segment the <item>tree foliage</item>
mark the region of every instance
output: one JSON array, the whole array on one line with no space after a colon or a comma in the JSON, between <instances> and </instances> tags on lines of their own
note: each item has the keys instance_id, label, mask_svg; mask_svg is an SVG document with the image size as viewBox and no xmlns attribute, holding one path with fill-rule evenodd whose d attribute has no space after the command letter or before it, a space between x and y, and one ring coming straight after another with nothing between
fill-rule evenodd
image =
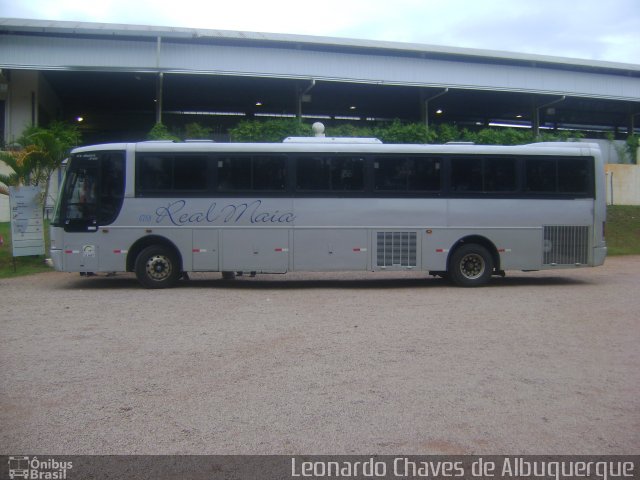
<instances>
[{"instance_id":1,"label":"tree foliage","mask_svg":"<svg viewBox=\"0 0 640 480\"><path fill-rule=\"evenodd\" d=\"M185 125L185 139L210 139L212 130L196 122L192 122Z\"/></svg>"},{"instance_id":2,"label":"tree foliage","mask_svg":"<svg viewBox=\"0 0 640 480\"><path fill-rule=\"evenodd\" d=\"M629 154L630 160L631 158L631 163L640 164L639 152L638 151L640 147L640 136L635 134L627 137L626 143L626 147Z\"/></svg>"},{"instance_id":3,"label":"tree foliage","mask_svg":"<svg viewBox=\"0 0 640 480\"><path fill-rule=\"evenodd\" d=\"M152 128L147 135L147 140L165 140L180 141L180 138L170 132L168 128L164 124L160 123L156 123Z\"/></svg>"},{"instance_id":4,"label":"tree foliage","mask_svg":"<svg viewBox=\"0 0 640 480\"><path fill-rule=\"evenodd\" d=\"M307 124L301 123L295 118L283 118L285 119L261 120L246 120L242 121L235 127L229 130L230 137L232 142L280 142L290 136L311 136L311 126Z\"/></svg>"},{"instance_id":5,"label":"tree foliage","mask_svg":"<svg viewBox=\"0 0 640 480\"><path fill-rule=\"evenodd\" d=\"M26 129L18 140L15 147L8 151L0 152L0 159L14 171L0 176L0 182L10 186L28 185L35 186L39 185L44 186L44 193L45 199L48 194L50 179L53 172L60 167L71 149L79 144L81 138L79 131L75 125L71 125L61 122L55 122L46 128L33 126Z\"/></svg>"},{"instance_id":6,"label":"tree foliage","mask_svg":"<svg viewBox=\"0 0 640 480\"><path fill-rule=\"evenodd\" d=\"M26 129L11 150L1 153L1 158L14 172L0 177L0 181L8 185L42 185L47 183L52 172L59 168L71 149L79 143L80 135L76 126L58 122L54 122L47 128L33 126Z\"/></svg>"},{"instance_id":7,"label":"tree foliage","mask_svg":"<svg viewBox=\"0 0 640 480\"><path fill-rule=\"evenodd\" d=\"M408 123L395 120L391 122L367 125L343 124L327 127L326 134L332 137L376 137L385 143L430 144L439 144L456 141L464 141L487 145L515 145L546 141L566 141L583 137L583 133L574 131L543 132L536 138L530 129L508 128L483 128L476 131L450 124L439 124L429 128L421 123ZM229 131L232 142L279 142L289 136L311 136L311 129L309 125L300 122L296 119L278 119L276 120L245 120Z\"/></svg>"}]
</instances>

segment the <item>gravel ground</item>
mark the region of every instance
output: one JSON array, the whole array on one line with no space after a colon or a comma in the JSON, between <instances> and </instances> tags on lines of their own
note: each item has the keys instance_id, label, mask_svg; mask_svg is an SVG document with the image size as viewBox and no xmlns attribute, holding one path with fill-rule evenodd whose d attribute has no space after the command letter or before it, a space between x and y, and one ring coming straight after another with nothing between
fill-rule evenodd
<instances>
[{"instance_id":1,"label":"gravel ground","mask_svg":"<svg viewBox=\"0 0 640 480\"><path fill-rule=\"evenodd\" d=\"M612 257L600 268L531 273L514 272L484 288L460 289L418 273L289 274L223 281L218 274L200 274L172 290L152 291L140 289L132 276L80 278L77 274L51 273L0 281L3 314L0 319L0 453L33 452L60 454L632 454L640 452L640 257Z\"/></svg>"}]
</instances>

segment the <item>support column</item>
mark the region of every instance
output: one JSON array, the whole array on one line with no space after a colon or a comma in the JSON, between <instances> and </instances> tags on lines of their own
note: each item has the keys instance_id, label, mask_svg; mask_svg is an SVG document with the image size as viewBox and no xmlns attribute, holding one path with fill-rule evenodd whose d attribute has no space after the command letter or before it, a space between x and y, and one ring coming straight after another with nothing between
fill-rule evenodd
<instances>
[{"instance_id":1,"label":"support column","mask_svg":"<svg viewBox=\"0 0 640 480\"><path fill-rule=\"evenodd\" d=\"M163 72L160 72L157 77L156 90L156 123L162 123L162 116L163 94Z\"/></svg>"},{"instance_id":2,"label":"support column","mask_svg":"<svg viewBox=\"0 0 640 480\"><path fill-rule=\"evenodd\" d=\"M162 37L158 36L156 39L156 67L159 71L156 84L156 123L162 123L163 95L163 77L164 75L162 71L160 71L161 62L162 44Z\"/></svg>"},{"instance_id":3,"label":"support column","mask_svg":"<svg viewBox=\"0 0 640 480\"><path fill-rule=\"evenodd\" d=\"M15 142L21 135L27 127L38 125L38 106L39 94L38 81L40 73L36 71L20 70L11 70L8 82L8 88L7 99L5 103L5 143L9 144Z\"/></svg>"},{"instance_id":4,"label":"support column","mask_svg":"<svg viewBox=\"0 0 640 480\"><path fill-rule=\"evenodd\" d=\"M540 124L540 110L551 106L561 102L565 100L567 96L561 96L561 98L546 103L541 105L537 105L537 101L534 97L533 101L532 124L532 128L534 136L539 136Z\"/></svg>"},{"instance_id":5,"label":"support column","mask_svg":"<svg viewBox=\"0 0 640 480\"><path fill-rule=\"evenodd\" d=\"M423 99L424 115L424 122L427 129L428 131L429 127L429 102L444 95L448 93L449 89L450 88L445 88L444 90L430 97L426 98ZM423 95L420 96L423 97Z\"/></svg>"},{"instance_id":6,"label":"support column","mask_svg":"<svg viewBox=\"0 0 640 480\"><path fill-rule=\"evenodd\" d=\"M532 100L532 109L531 116L532 132L534 137L538 137L539 135L540 123L540 119L539 110L537 106L536 98L534 97Z\"/></svg>"},{"instance_id":7,"label":"support column","mask_svg":"<svg viewBox=\"0 0 640 480\"><path fill-rule=\"evenodd\" d=\"M303 91L299 84L296 84L296 116L299 122L302 122L302 103L306 101L309 102L310 100L308 97L308 92L315 87L316 82L315 79L311 79L310 84Z\"/></svg>"}]
</instances>

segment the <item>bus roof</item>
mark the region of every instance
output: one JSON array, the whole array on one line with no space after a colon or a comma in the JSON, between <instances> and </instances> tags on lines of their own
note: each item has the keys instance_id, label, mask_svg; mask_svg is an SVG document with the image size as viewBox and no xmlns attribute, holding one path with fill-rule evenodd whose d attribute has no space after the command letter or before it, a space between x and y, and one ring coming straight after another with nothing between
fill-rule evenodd
<instances>
[{"instance_id":1,"label":"bus roof","mask_svg":"<svg viewBox=\"0 0 640 480\"><path fill-rule=\"evenodd\" d=\"M76 148L71 153L79 153L104 150L132 150L136 152L168 152L203 153L207 152L234 153L288 153L330 153L397 154L468 154L521 155L525 154L536 155L583 155L588 154L595 155L599 150L598 144L582 142L545 142L514 146L482 145L452 144L383 144L379 140L372 143L371 139L355 139L364 141L350 141L346 142L336 141L334 137L308 137L310 141L292 141L280 143L221 143L192 141L188 142L154 141L149 142L101 144Z\"/></svg>"}]
</instances>

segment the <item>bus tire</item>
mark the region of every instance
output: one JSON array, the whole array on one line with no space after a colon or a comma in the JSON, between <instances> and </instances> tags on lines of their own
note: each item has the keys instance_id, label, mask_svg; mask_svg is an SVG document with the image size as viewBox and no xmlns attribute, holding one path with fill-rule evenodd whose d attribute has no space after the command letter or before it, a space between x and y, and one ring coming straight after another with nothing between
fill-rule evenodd
<instances>
[{"instance_id":1,"label":"bus tire","mask_svg":"<svg viewBox=\"0 0 640 480\"><path fill-rule=\"evenodd\" d=\"M138 281L146 288L155 289L172 287L180 277L181 273L178 258L173 250L160 245L151 245L140 252L135 261L135 271Z\"/></svg>"},{"instance_id":2,"label":"bus tire","mask_svg":"<svg viewBox=\"0 0 640 480\"><path fill-rule=\"evenodd\" d=\"M489 251L483 246L476 244L463 244L454 251L451 258L448 273L448 275L455 285L465 287L473 287L487 284L491 277L493 272L493 258Z\"/></svg>"}]
</instances>

